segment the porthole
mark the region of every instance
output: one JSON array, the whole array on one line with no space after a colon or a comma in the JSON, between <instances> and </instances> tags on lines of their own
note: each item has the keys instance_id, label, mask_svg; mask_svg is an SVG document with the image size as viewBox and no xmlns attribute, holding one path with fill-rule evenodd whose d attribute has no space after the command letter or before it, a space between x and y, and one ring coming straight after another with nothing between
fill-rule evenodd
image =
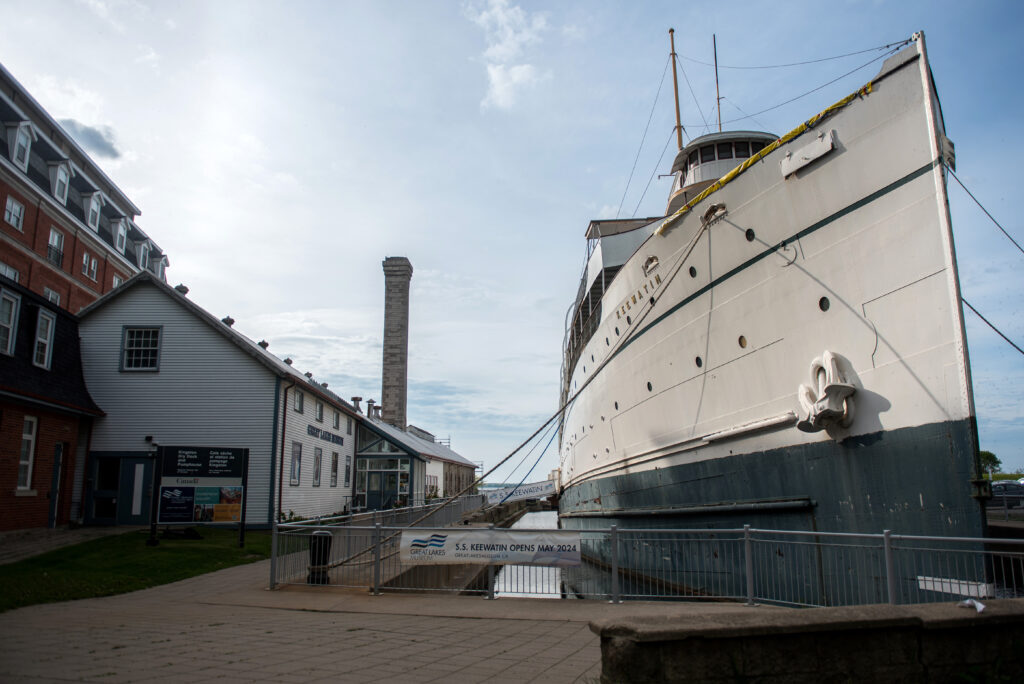
<instances>
[{"instance_id":1,"label":"porthole","mask_svg":"<svg viewBox=\"0 0 1024 684\"><path fill-rule=\"evenodd\" d=\"M584 366L583 368L583 372L585 375L586 371L586 366Z\"/></svg>"},{"instance_id":2,"label":"porthole","mask_svg":"<svg viewBox=\"0 0 1024 684\"><path fill-rule=\"evenodd\" d=\"M649 300L650 305L653 306L655 303L655 297L651 296Z\"/></svg>"},{"instance_id":3,"label":"porthole","mask_svg":"<svg viewBox=\"0 0 1024 684\"><path fill-rule=\"evenodd\" d=\"M615 334L618 335L620 334L618 327L615 327Z\"/></svg>"},{"instance_id":4,"label":"porthole","mask_svg":"<svg viewBox=\"0 0 1024 684\"><path fill-rule=\"evenodd\" d=\"M591 358L592 362L594 362L594 356L592 353Z\"/></svg>"},{"instance_id":5,"label":"porthole","mask_svg":"<svg viewBox=\"0 0 1024 684\"><path fill-rule=\"evenodd\" d=\"M627 316L627 324L631 324L631 317L629 316Z\"/></svg>"},{"instance_id":6,"label":"porthole","mask_svg":"<svg viewBox=\"0 0 1024 684\"><path fill-rule=\"evenodd\" d=\"M702 358L698 356L695 360L695 363L698 368L702 367L703 363Z\"/></svg>"},{"instance_id":7,"label":"porthole","mask_svg":"<svg viewBox=\"0 0 1024 684\"><path fill-rule=\"evenodd\" d=\"M746 336L740 335L738 339L738 343L741 349L742 348L746 348L747 344L747 341L745 337Z\"/></svg>"},{"instance_id":8,"label":"porthole","mask_svg":"<svg viewBox=\"0 0 1024 684\"><path fill-rule=\"evenodd\" d=\"M610 341L608 337L606 337L606 346L610 346Z\"/></svg>"},{"instance_id":9,"label":"porthole","mask_svg":"<svg viewBox=\"0 0 1024 684\"><path fill-rule=\"evenodd\" d=\"M694 278L697 276L697 271L695 267L691 266L690 268L689 266L689 275Z\"/></svg>"},{"instance_id":10,"label":"porthole","mask_svg":"<svg viewBox=\"0 0 1024 684\"><path fill-rule=\"evenodd\" d=\"M754 230L748 228L745 232L745 237L748 242L753 242L756 236Z\"/></svg>"},{"instance_id":11,"label":"porthole","mask_svg":"<svg viewBox=\"0 0 1024 684\"><path fill-rule=\"evenodd\" d=\"M653 389L652 383L651 382L647 382L647 387L648 391L652 391Z\"/></svg>"},{"instance_id":12,"label":"porthole","mask_svg":"<svg viewBox=\"0 0 1024 684\"><path fill-rule=\"evenodd\" d=\"M828 298L823 296L819 300L818 305L821 311L824 312L828 311L830 307L830 302Z\"/></svg>"},{"instance_id":13,"label":"porthole","mask_svg":"<svg viewBox=\"0 0 1024 684\"><path fill-rule=\"evenodd\" d=\"M618 410L619 406L618 402L614 402L614 406L615 410Z\"/></svg>"}]
</instances>

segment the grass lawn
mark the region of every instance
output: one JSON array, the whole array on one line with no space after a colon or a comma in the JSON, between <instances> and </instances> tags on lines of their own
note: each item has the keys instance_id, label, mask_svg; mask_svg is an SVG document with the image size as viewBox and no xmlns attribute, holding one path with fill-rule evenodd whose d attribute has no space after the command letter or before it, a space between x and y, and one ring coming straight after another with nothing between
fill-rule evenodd
<instances>
[{"instance_id":1,"label":"grass lawn","mask_svg":"<svg viewBox=\"0 0 1024 684\"><path fill-rule=\"evenodd\" d=\"M149 531L137 531L93 540L53 551L10 564L0 565L0 612L27 605L118 594L168 583L217 570L269 558L270 552L270 531L246 531L245 549L238 548L238 530L207 527L201 527L197 529L202 539L161 539L158 546L146 547Z\"/></svg>"}]
</instances>

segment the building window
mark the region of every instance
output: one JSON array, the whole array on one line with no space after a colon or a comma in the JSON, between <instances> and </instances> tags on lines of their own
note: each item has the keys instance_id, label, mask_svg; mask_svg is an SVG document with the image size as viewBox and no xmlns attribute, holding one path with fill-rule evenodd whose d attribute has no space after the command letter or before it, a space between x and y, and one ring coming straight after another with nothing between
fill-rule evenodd
<instances>
[{"instance_id":1,"label":"building window","mask_svg":"<svg viewBox=\"0 0 1024 684\"><path fill-rule=\"evenodd\" d=\"M47 253L48 260L59 268L62 268L63 256L64 237L61 232L51 227L48 244Z\"/></svg>"},{"instance_id":2,"label":"building window","mask_svg":"<svg viewBox=\"0 0 1024 684\"><path fill-rule=\"evenodd\" d=\"M30 489L34 455L37 427L37 417L25 416L23 424L23 430L19 460L18 471L17 489L25 490Z\"/></svg>"},{"instance_id":3,"label":"building window","mask_svg":"<svg viewBox=\"0 0 1024 684\"><path fill-rule=\"evenodd\" d=\"M14 345L16 336L17 322L20 301L20 297L10 292L0 290L0 354L12 355L14 351Z\"/></svg>"},{"instance_id":4,"label":"building window","mask_svg":"<svg viewBox=\"0 0 1024 684\"><path fill-rule=\"evenodd\" d=\"M300 391L296 390L294 400L294 411L300 413L304 413L304 394Z\"/></svg>"},{"instance_id":5,"label":"building window","mask_svg":"<svg viewBox=\"0 0 1024 684\"><path fill-rule=\"evenodd\" d=\"M314 461L313 484L314 487L319 487L321 483L322 452L322 448L318 447L314 447Z\"/></svg>"},{"instance_id":6,"label":"building window","mask_svg":"<svg viewBox=\"0 0 1024 684\"><path fill-rule=\"evenodd\" d=\"M82 273L84 275L95 281L97 276L98 260L87 252L83 252Z\"/></svg>"},{"instance_id":7,"label":"building window","mask_svg":"<svg viewBox=\"0 0 1024 684\"><path fill-rule=\"evenodd\" d=\"M340 453L332 451L330 484L331 487L336 487L338 483L339 454Z\"/></svg>"},{"instance_id":8,"label":"building window","mask_svg":"<svg viewBox=\"0 0 1024 684\"><path fill-rule=\"evenodd\" d=\"M122 354L122 370L129 371L159 371L159 357L161 328L126 328L124 330Z\"/></svg>"},{"instance_id":9,"label":"building window","mask_svg":"<svg viewBox=\"0 0 1024 684\"><path fill-rule=\"evenodd\" d=\"M347 417L347 421L346 434L348 435L352 435L352 428L353 422L351 417Z\"/></svg>"},{"instance_id":10,"label":"building window","mask_svg":"<svg viewBox=\"0 0 1024 684\"><path fill-rule=\"evenodd\" d=\"M140 268L144 270L148 268L149 264L150 247L147 243L143 243L138 246L138 264Z\"/></svg>"},{"instance_id":11,"label":"building window","mask_svg":"<svg viewBox=\"0 0 1024 684\"><path fill-rule=\"evenodd\" d=\"M24 209L24 205L12 196L8 195L6 202L4 216L5 221L20 231L23 231Z\"/></svg>"},{"instance_id":12,"label":"building window","mask_svg":"<svg viewBox=\"0 0 1024 684\"><path fill-rule=\"evenodd\" d=\"M112 283L114 288L118 287L124 282L123 278L119 275L115 273L113 276Z\"/></svg>"},{"instance_id":13,"label":"building window","mask_svg":"<svg viewBox=\"0 0 1024 684\"><path fill-rule=\"evenodd\" d=\"M340 415L338 411L333 411L333 429L339 429L340 425Z\"/></svg>"},{"instance_id":14,"label":"building window","mask_svg":"<svg viewBox=\"0 0 1024 684\"><path fill-rule=\"evenodd\" d=\"M34 136L29 125L23 125L18 128L15 138L14 153L13 162L23 171L27 171L32 140Z\"/></svg>"},{"instance_id":15,"label":"building window","mask_svg":"<svg viewBox=\"0 0 1024 684\"><path fill-rule=\"evenodd\" d=\"M347 488L350 484L351 480L351 454L346 454L345 465L344 480L344 484Z\"/></svg>"},{"instance_id":16,"label":"building window","mask_svg":"<svg viewBox=\"0 0 1024 684\"><path fill-rule=\"evenodd\" d=\"M302 444L298 442L293 442L292 447L292 454L290 474L290 485L294 486L298 486L300 482L302 450Z\"/></svg>"},{"instance_id":17,"label":"building window","mask_svg":"<svg viewBox=\"0 0 1024 684\"><path fill-rule=\"evenodd\" d=\"M120 253L124 254L126 246L127 230L127 221L123 219L118 222L115 246Z\"/></svg>"},{"instance_id":18,"label":"building window","mask_svg":"<svg viewBox=\"0 0 1024 684\"><path fill-rule=\"evenodd\" d=\"M66 202L70 177L66 163L56 165L54 181L54 196L61 204L65 204Z\"/></svg>"},{"instance_id":19,"label":"building window","mask_svg":"<svg viewBox=\"0 0 1024 684\"><path fill-rule=\"evenodd\" d=\"M44 287L44 296L46 296L49 302L59 306L61 298L60 293L57 292L48 287Z\"/></svg>"},{"instance_id":20,"label":"building window","mask_svg":"<svg viewBox=\"0 0 1024 684\"><path fill-rule=\"evenodd\" d=\"M40 308L38 315L35 345L33 361L34 365L47 369L50 368L52 352L52 347L55 323L55 317L53 313Z\"/></svg>"},{"instance_id":21,"label":"building window","mask_svg":"<svg viewBox=\"0 0 1024 684\"><path fill-rule=\"evenodd\" d=\"M15 282L19 282L20 274L15 268L3 262L0 262L0 276L6 277Z\"/></svg>"},{"instance_id":22,"label":"building window","mask_svg":"<svg viewBox=\"0 0 1024 684\"><path fill-rule=\"evenodd\" d=\"M101 206L101 201L100 194L97 192L89 195L86 204L86 221L88 226L95 231L98 231Z\"/></svg>"},{"instance_id":23,"label":"building window","mask_svg":"<svg viewBox=\"0 0 1024 684\"><path fill-rule=\"evenodd\" d=\"M321 401L317 401L315 408L315 420L318 422L323 422L324 406Z\"/></svg>"}]
</instances>

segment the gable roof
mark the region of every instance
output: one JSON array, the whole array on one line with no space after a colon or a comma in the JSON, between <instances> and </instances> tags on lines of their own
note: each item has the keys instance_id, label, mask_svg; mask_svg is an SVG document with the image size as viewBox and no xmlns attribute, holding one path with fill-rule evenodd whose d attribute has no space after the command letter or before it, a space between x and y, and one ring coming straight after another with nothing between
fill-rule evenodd
<instances>
[{"instance_id":1,"label":"gable roof","mask_svg":"<svg viewBox=\"0 0 1024 684\"><path fill-rule=\"evenodd\" d=\"M361 415L360 418L369 428L408 451L429 459L438 459L448 461L459 465L477 468L476 464L455 452L445 445L424 439L410 432L404 431L379 419Z\"/></svg>"},{"instance_id":2,"label":"gable roof","mask_svg":"<svg viewBox=\"0 0 1024 684\"><path fill-rule=\"evenodd\" d=\"M143 285L150 285L196 317L265 367L272 373L280 377L294 381L296 386L317 395L340 408L349 415L358 418L362 416L353 406L336 394L283 361L246 336L240 333L191 300L185 295L147 271L142 271L79 311L76 317L80 320L87 318L131 289Z\"/></svg>"}]
</instances>

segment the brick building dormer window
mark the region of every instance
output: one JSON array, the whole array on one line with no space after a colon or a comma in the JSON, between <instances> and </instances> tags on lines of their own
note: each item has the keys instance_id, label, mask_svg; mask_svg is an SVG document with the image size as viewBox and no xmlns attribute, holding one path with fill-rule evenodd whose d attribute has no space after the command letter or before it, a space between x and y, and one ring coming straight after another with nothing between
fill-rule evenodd
<instances>
[{"instance_id":1,"label":"brick building dormer window","mask_svg":"<svg viewBox=\"0 0 1024 684\"><path fill-rule=\"evenodd\" d=\"M115 236L115 246L121 254L125 254L126 243L128 230L127 219L122 218L117 221Z\"/></svg>"},{"instance_id":2,"label":"brick building dormer window","mask_svg":"<svg viewBox=\"0 0 1024 684\"><path fill-rule=\"evenodd\" d=\"M23 229L24 214L25 210L23 204L12 196L8 195L5 206L4 215L4 220L21 232Z\"/></svg>"},{"instance_id":3,"label":"brick building dormer window","mask_svg":"<svg viewBox=\"0 0 1024 684\"><path fill-rule=\"evenodd\" d=\"M33 364L37 366L48 370L51 366L52 352L55 322L55 314L44 309L40 309L38 314L35 344L33 359Z\"/></svg>"},{"instance_id":4,"label":"brick building dormer window","mask_svg":"<svg viewBox=\"0 0 1024 684\"><path fill-rule=\"evenodd\" d=\"M62 205L66 204L70 180L74 173L69 162L65 160L49 165L49 173L52 193L55 199Z\"/></svg>"},{"instance_id":5,"label":"brick building dormer window","mask_svg":"<svg viewBox=\"0 0 1024 684\"><path fill-rule=\"evenodd\" d=\"M32 142L37 139L37 135L32 125L27 121L8 127L8 145L10 152L11 161L20 169L24 172L27 172L31 149Z\"/></svg>"},{"instance_id":6,"label":"brick building dormer window","mask_svg":"<svg viewBox=\"0 0 1024 684\"><path fill-rule=\"evenodd\" d=\"M103 203L101 195L98 191L84 196L84 207L87 226L95 231L98 231L101 208Z\"/></svg>"},{"instance_id":7,"label":"brick building dormer window","mask_svg":"<svg viewBox=\"0 0 1024 684\"><path fill-rule=\"evenodd\" d=\"M138 264L140 268L144 270L148 269L150 253L150 245L144 242L138 246Z\"/></svg>"},{"instance_id":8,"label":"brick building dormer window","mask_svg":"<svg viewBox=\"0 0 1024 684\"><path fill-rule=\"evenodd\" d=\"M0 290L0 354L13 355L16 335L18 314L20 305L20 298L17 294L4 290Z\"/></svg>"}]
</instances>

